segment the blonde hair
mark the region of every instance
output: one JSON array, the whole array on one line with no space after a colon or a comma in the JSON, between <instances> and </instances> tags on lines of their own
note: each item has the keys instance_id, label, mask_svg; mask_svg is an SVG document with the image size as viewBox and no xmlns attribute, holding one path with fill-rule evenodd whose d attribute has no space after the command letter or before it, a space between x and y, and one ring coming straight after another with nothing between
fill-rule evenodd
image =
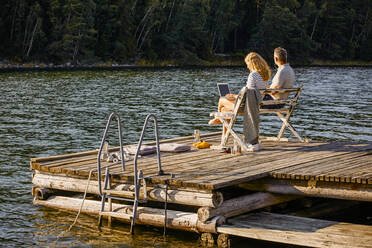
<instances>
[{"instance_id":1,"label":"blonde hair","mask_svg":"<svg viewBox=\"0 0 372 248\"><path fill-rule=\"evenodd\" d=\"M267 63L258 53L252 52L245 57L245 63L246 63L248 68L251 72L253 71L257 71L261 76L264 81L268 81L269 80L271 76L271 72L270 68Z\"/></svg>"}]
</instances>

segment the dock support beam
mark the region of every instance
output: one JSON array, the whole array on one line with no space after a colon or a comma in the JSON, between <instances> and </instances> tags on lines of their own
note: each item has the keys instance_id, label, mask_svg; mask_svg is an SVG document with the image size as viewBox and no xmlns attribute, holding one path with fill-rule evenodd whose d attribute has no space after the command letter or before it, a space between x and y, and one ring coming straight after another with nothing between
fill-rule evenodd
<instances>
[{"instance_id":1,"label":"dock support beam","mask_svg":"<svg viewBox=\"0 0 372 248\"><path fill-rule=\"evenodd\" d=\"M223 196L221 192L203 192L191 191L176 189L178 190L169 189L167 199L168 203L174 203L192 206L219 207L223 202ZM36 172L33 177L32 182L36 187L43 188L48 188L67 191L78 192L84 192L86 187L87 181L86 179L82 179L64 176L47 174ZM108 192L112 195L130 198L134 198L134 189L132 185L124 184L113 184L112 187L113 191ZM147 186L147 199L151 201L157 201L164 202L165 198L164 188L160 187L158 188L155 186ZM96 180L90 182L87 193L94 194L98 194L98 184ZM140 199L144 198L142 190L140 193Z\"/></svg>"},{"instance_id":2,"label":"dock support beam","mask_svg":"<svg viewBox=\"0 0 372 248\"><path fill-rule=\"evenodd\" d=\"M361 201L372 202L372 184L354 184L338 182L333 182L331 183L323 181L307 180L284 180L263 179L246 183L240 184L239 183L239 187L249 190L258 191L264 191L268 192L275 193L313 197L331 198L335 199L352 200Z\"/></svg>"},{"instance_id":3,"label":"dock support beam","mask_svg":"<svg viewBox=\"0 0 372 248\"><path fill-rule=\"evenodd\" d=\"M198 213L198 220L204 222L211 218L215 216L223 216L226 218L239 215L245 213L258 209L270 206L289 201L293 200L298 198L298 196L287 195L275 194L263 192L258 192L231 199L224 202L221 206L216 208L206 207L199 208Z\"/></svg>"},{"instance_id":4,"label":"dock support beam","mask_svg":"<svg viewBox=\"0 0 372 248\"><path fill-rule=\"evenodd\" d=\"M217 233L217 226L223 225L225 222L225 218L218 216L205 223L199 221L196 213L185 212L172 210L167 210L167 228L189 231L200 233L200 232ZM48 197L48 200L40 200L34 199L34 204L53 208L61 209L78 212L81 205L82 199L69 197L57 196ZM136 223L140 224L164 227L164 210L147 207L138 207ZM102 217L106 217L110 216L120 221L130 223L132 215L132 206L128 205L113 203L112 205L113 211L109 212L107 211L101 213ZM84 213L96 215L100 214L101 203L99 201L85 200L81 212Z\"/></svg>"}]
</instances>

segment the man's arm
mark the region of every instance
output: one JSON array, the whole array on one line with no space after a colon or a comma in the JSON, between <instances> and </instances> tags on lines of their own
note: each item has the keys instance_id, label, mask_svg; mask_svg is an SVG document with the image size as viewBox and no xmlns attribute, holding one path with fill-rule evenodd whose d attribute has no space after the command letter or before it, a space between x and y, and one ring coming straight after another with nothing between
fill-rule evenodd
<instances>
[{"instance_id":1,"label":"man's arm","mask_svg":"<svg viewBox=\"0 0 372 248\"><path fill-rule=\"evenodd\" d=\"M278 70L278 71L274 77L271 85L270 86L271 89L278 89L282 88L288 76L286 75L285 71L281 70ZM279 93L275 92L274 92L270 94L275 98L279 98Z\"/></svg>"},{"instance_id":2,"label":"man's arm","mask_svg":"<svg viewBox=\"0 0 372 248\"><path fill-rule=\"evenodd\" d=\"M271 86L270 84L270 88L274 89L277 88L282 88L287 77L285 74L286 73L282 70L281 70L279 71L278 71L274 77Z\"/></svg>"}]
</instances>

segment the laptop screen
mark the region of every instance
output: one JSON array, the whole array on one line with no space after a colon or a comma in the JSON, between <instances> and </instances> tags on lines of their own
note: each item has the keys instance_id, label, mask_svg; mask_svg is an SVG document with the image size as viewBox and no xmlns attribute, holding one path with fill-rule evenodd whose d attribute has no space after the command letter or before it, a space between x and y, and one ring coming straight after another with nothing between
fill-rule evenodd
<instances>
[{"instance_id":1,"label":"laptop screen","mask_svg":"<svg viewBox=\"0 0 372 248\"><path fill-rule=\"evenodd\" d=\"M222 97L226 95L226 94L230 94L229 85L226 83L218 83L217 85L219 92L220 96Z\"/></svg>"}]
</instances>

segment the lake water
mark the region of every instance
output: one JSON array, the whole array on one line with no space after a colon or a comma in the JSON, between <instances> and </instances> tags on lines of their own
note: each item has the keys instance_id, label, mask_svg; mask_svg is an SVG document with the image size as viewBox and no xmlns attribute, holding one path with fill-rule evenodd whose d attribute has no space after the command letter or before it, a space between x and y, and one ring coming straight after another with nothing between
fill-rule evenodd
<instances>
[{"instance_id":1,"label":"lake water","mask_svg":"<svg viewBox=\"0 0 372 248\"><path fill-rule=\"evenodd\" d=\"M128 225L115 225L115 229L105 229L100 232L96 229L97 218L82 215L74 229L61 238L57 239L58 234L66 229L73 221L75 214L33 206L31 192L31 172L29 168L29 158L83 151L98 148L108 116L113 110L121 116L123 127L124 143L134 143L138 140L145 116L151 112L158 117L161 139L169 138L192 134L194 129L199 129L203 132L217 131L220 126L208 126L209 112L215 111L218 98L216 82L228 82L235 93L244 85L248 72L243 68L204 68L194 69L126 70L122 71L76 72L38 72L0 73L0 195L0 246L9 247L151 247L195 247L199 245L197 235L170 231L165 241L162 236L162 230L151 227L137 227L135 237L128 235ZM304 89L291 121L301 135L313 139L325 141L338 140L361 141L372 141L372 68L295 68L297 79L297 85L304 84ZM261 135L276 135L281 123L274 116L262 117Z\"/></svg>"}]
</instances>

